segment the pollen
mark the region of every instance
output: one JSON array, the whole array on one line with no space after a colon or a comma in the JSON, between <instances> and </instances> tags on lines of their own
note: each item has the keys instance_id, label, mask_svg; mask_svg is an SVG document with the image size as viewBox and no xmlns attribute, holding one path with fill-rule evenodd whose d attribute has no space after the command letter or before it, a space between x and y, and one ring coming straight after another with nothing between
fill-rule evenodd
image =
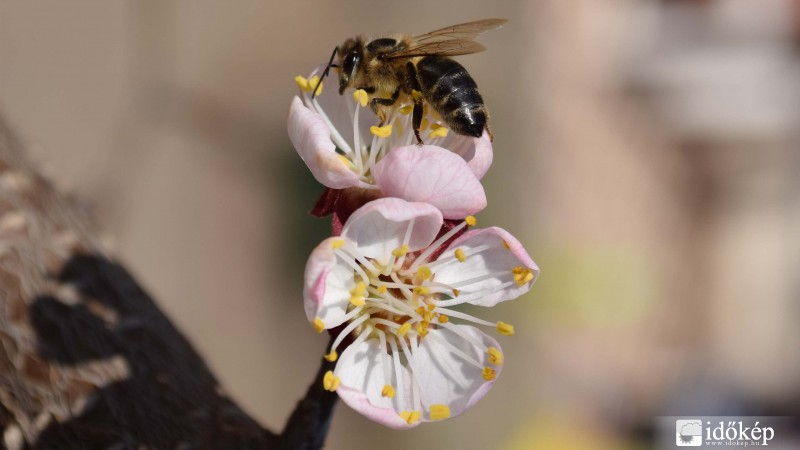
<instances>
[{"instance_id":1,"label":"pollen","mask_svg":"<svg viewBox=\"0 0 800 450\"><path fill-rule=\"evenodd\" d=\"M379 294L383 294L387 292L388 288L387 289L386 285L380 285L379 287L378 285L377 291Z\"/></svg>"},{"instance_id":2,"label":"pollen","mask_svg":"<svg viewBox=\"0 0 800 450\"><path fill-rule=\"evenodd\" d=\"M431 130L429 134L429 137L434 138L439 138L439 137L443 138L447 136L449 131L448 128L445 127L439 124L435 124L431 125Z\"/></svg>"},{"instance_id":3,"label":"pollen","mask_svg":"<svg viewBox=\"0 0 800 450\"><path fill-rule=\"evenodd\" d=\"M362 89L357 89L353 94L353 99L363 107L367 107L366 106L368 102L368 95L366 91Z\"/></svg>"},{"instance_id":4,"label":"pollen","mask_svg":"<svg viewBox=\"0 0 800 450\"><path fill-rule=\"evenodd\" d=\"M436 305L434 304L428 304L427 307L426 307L429 312L432 312L436 307Z\"/></svg>"},{"instance_id":5,"label":"pollen","mask_svg":"<svg viewBox=\"0 0 800 450\"><path fill-rule=\"evenodd\" d=\"M374 135L381 138L385 138L390 136L392 132L392 125L391 124L380 127L376 126L370 126L370 132Z\"/></svg>"},{"instance_id":6,"label":"pollen","mask_svg":"<svg viewBox=\"0 0 800 450\"><path fill-rule=\"evenodd\" d=\"M475 226L477 223L477 219L473 216L467 216L465 219L466 224L469 226Z\"/></svg>"},{"instance_id":7,"label":"pollen","mask_svg":"<svg viewBox=\"0 0 800 450\"><path fill-rule=\"evenodd\" d=\"M351 296L350 301L349 299L350 304L357 307L362 306L365 304L365 298L362 296Z\"/></svg>"},{"instance_id":8,"label":"pollen","mask_svg":"<svg viewBox=\"0 0 800 450\"><path fill-rule=\"evenodd\" d=\"M366 292L367 287L365 283L363 281L359 281L350 291L351 295L354 296L363 296Z\"/></svg>"},{"instance_id":9,"label":"pollen","mask_svg":"<svg viewBox=\"0 0 800 450\"><path fill-rule=\"evenodd\" d=\"M410 322L406 322L400 326L397 331L397 335L401 337L404 337L411 328L411 324Z\"/></svg>"},{"instance_id":10,"label":"pollen","mask_svg":"<svg viewBox=\"0 0 800 450\"><path fill-rule=\"evenodd\" d=\"M310 91L316 91L316 95L320 95L322 93L323 87L319 76L315 75L308 80L308 85L310 89Z\"/></svg>"},{"instance_id":11,"label":"pollen","mask_svg":"<svg viewBox=\"0 0 800 450\"><path fill-rule=\"evenodd\" d=\"M328 391L333 392L338 388L340 384L340 380L333 372L329 370L325 374L323 378L323 388Z\"/></svg>"},{"instance_id":12,"label":"pollen","mask_svg":"<svg viewBox=\"0 0 800 450\"><path fill-rule=\"evenodd\" d=\"M342 155L337 155L341 161L345 163L348 167L352 167L353 165L349 159L346 156Z\"/></svg>"},{"instance_id":13,"label":"pollen","mask_svg":"<svg viewBox=\"0 0 800 450\"><path fill-rule=\"evenodd\" d=\"M463 250L464 249L459 248L455 250L454 255L459 262L463 262L466 260L466 256Z\"/></svg>"},{"instance_id":14,"label":"pollen","mask_svg":"<svg viewBox=\"0 0 800 450\"><path fill-rule=\"evenodd\" d=\"M454 297L458 297L460 294L460 290L458 289L454 289L452 290L453 294Z\"/></svg>"},{"instance_id":15,"label":"pollen","mask_svg":"<svg viewBox=\"0 0 800 450\"><path fill-rule=\"evenodd\" d=\"M381 394L383 397L392 398L395 396L395 390L392 386L387 384L382 389Z\"/></svg>"},{"instance_id":16,"label":"pollen","mask_svg":"<svg viewBox=\"0 0 800 450\"><path fill-rule=\"evenodd\" d=\"M494 347L489 347L487 351L489 358L488 358L490 363L496 366L502 365L504 361L504 356L502 352L498 349Z\"/></svg>"},{"instance_id":17,"label":"pollen","mask_svg":"<svg viewBox=\"0 0 800 450\"><path fill-rule=\"evenodd\" d=\"M422 94L420 91L416 90L412 90L412 97L415 102L418 102L422 100L423 98Z\"/></svg>"},{"instance_id":18,"label":"pollen","mask_svg":"<svg viewBox=\"0 0 800 450\"><path fill-rule=\"evenodd\" d=\"M331 246L334 250L343 247L345 243L344 239L340 238L339 238L331 241Z\"/></svg>"},{"instance_id":19,"label":"pollen","mask_svg":"<svg viewBox=\"0 0 800 450\"><path fill-rule=\"evenodd\" d=\"M426 336L428 334L428 330L429 322L424 320L422 322L418 323L416 327L415 328L418 334L422 337Z\"/></svg>"},{"instance_id":20,"label":"pollen","mask_svg":"<svg viewBox=\"0 0 800 450\"><path fill-rule=\"evenodd\" d=\"M514 335L514 326L503 322L498 320L497 325L497 331L501 334L508 336Z\"/></svg>"},{"instance_id":21,"label":"pollen","mask_svg":"<svg viewBox=\"0 0 800 450\"><path fill-rule=\"evenodd\" d=\"M443 324L448 322L449 321L449 317L447 315L441 314L438 317L438 322Z\"/></svg>"},{"instance_id":22,"label":"pollen","mask_svg":"<svg viewBox=\"0 0 800 450\"><path fill-rule=\"evenodd\" d=\"M421 411L402 411L399 415L402 419L410 425L412 425L420 420L421 416Z\"/></svg>"},{"instance_id":23,"label":"pollen","mask_svg":"<svg viewBox=\"0 0 800 450\"><path fill-rule=\"evenodd\" d=\"M402 246L392 251L393 256L397 257L401 257L406 255L408 252L408 245L404 244Z\"/></svg>"},{"instance_id":24,"label":"pollen","mask_svg":"<svg viewBox=\"0 0 800 450\"><path fill-rule=\"evenodd\" d=\"M523 266L518 266L511 270L513 275L515 283L520 287L533 280L534 276L531 270Z\"/></svg>"},{"instance_id":25,"label":"pollen","mask_svg":"<svg viewBox=\"0 0 800 450\"><path fill-rule=\"evenodd\" d=\"M432 271L429 266L425 265L418 267L416 274L417 278L424 281L430 279L432 275Z\"/></svg>"},{"instance_id":26,"label":"pollen","mask_svg":"<svg viewBox=\"0 0 800 450\"><path fill-rule=\"evenodd\" d=\"M324 359L330 362L335 362L338 358L338 354L335 350L331 350L331 352L325 355L324 354Z\"/></svg>"},{"instance_id":27,"label":"pollen","mask_svg":"<svg viewBox=\"0 0 800 450\"><path fill-rule=\"evenodd\" d=\"M297 84L300 89L306 92L310 92L311 88L308 81L305 77L299 75L294 78L295 83Z\"/></svg>"},{"instance_id":28,"label":"pollen","mask_svg":"<svg viewBox=\"0 0 800 450\"><path fill-rule=\"evenodd\" d=\"M407 115L412 112L413 108L413 104L408 104L410 105L406 105L399 108L399 112L404 115Z\"/></svg>"},{"instance_id":29,"label":"pollen","mask_svg":"<svg viewBox=\"0 0 800 450\"><path fill-rule=\"evenodd\" d=\"M314 321L313 326L315 330L319 333L320 333L325 330L325 326L321 319L317 317Z\"/></svg>"},{"instance_id":30,"label":"pollen","mask_svg":"<svg viewBox=\"0 0 800 450\"><path fill-rule=\"evenodd\" d=\"M485 381L491 381L495 379L496 377L496 370L493 369L489 367L484 367L483 371L482 372L482 376Z\"/></svg>"},{"instance_id":31,"label":"pollen","mask_svg":"<svg viewBox=\"0 0 800 450\"><path fill-rule=\"evenodd\" d=\"M503 245L506 250L510 250L510 246L506 240L503 240Z\"/></svg>"},{"instance_id":32,"label":"pollen","mask_svg":"<svg viewBox=\"0 0 800 450\"><path fill-rule=\"evenodd\" d=\"M446 405L438 404L434 404L436 405L431 405L429 413L430 413L430 420L441 420L449 418L451 414L450 408Z\"/></svg>"},{"instance_id":33,"label":"pollen","mask_svg":"<svg viewBox=\"0 0 800 450\"><path fill-rule=\"evenodd\" d=\"M413 288L413 292L418 295L425 296L430 294L430 289L424 286L416 286Z\"/></svg>"}]
</instances>

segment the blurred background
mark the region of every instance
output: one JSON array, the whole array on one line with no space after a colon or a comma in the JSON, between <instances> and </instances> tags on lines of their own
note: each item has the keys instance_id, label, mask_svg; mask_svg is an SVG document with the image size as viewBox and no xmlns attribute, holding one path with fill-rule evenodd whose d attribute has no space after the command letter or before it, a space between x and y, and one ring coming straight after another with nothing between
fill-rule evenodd
<instances>
[{"instance_id":1,"label":"blurred background","mask_svg":"<svg viewBox=\"0 0 800 450\"><path fill-rule=\"evenodd\" d=\"M329 223L306 214L322 191L294 151L284 128L288 106L297 89L292 78L326 62L333 47L353 34L379 35L393 31L417 33L476 19L504 16L512 21L481 39L490 51L459 58L475 78L492 113L496 162L484 180L490 204L478 221L507 228L523 242L543 273L530 294L481 314L495 320L512 318L518 334L502 341L507 361L502 380L479 405L457 419L400 433L373 424L340 404L332 424L327 448L637 449L650 447L657 415L800 415L800 276L800 64L800 0L542 0L512 3L476 1L333 2L298 0L288 3L253 1L0 1L0 111L31 147L32 158L64 189L80 198L94 213L116 253L202 353L236 400L266 427L279 431L316 371L328 340L308 326L301 305L302 273L308 253L329 231Z\"/></svg>"}]
</instances>

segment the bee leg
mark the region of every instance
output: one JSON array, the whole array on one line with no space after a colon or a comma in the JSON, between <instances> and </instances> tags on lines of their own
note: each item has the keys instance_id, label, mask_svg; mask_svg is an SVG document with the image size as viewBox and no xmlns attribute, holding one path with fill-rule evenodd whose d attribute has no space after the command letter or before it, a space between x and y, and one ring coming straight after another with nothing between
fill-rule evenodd
<instances>
[{"instance_id":1,"label":"bee leg","mask_svg":"<svg viewBox=\"0 0 800 450\"><path fill-rule=\"evenodd\" d=\"M418 145L423 145L423 144L420 134L420 130L424 111L423 107L422 90L418 78L418 74L416 68L413 63L408 62L406 67L408 71L409 76L408 78L411 89L412 97L414 103L412 115L412 126Z\"/></svg>"},{"instance_id":2,"label":"bee leg","mask_svg":"<svg viewBox=\"0 0 800 450\"><path fill-rule=\"evenodd\" d=\"M370 102L370 106L373 112L381 119L380 126L383 126L386 120L386 115L385 111L380 107L385 106L390 106L394 104L399 97L400 91L399 86L393 93L390 98L373 98Z\"/></svg>"}]
</instances>

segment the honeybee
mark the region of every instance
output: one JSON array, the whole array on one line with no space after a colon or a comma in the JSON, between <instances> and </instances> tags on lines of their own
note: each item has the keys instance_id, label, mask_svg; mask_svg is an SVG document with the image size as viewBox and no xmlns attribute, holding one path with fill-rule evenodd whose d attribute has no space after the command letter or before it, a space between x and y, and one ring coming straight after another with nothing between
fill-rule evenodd
<instances>
[{"instance_id":1,"label":"honeybee","mask_svg":"<svg viewBox=\"0 0 800 450\"><path fill-rule=\"evenodd\" d=\"M402 98L413 103L412 124L417 143L421 145L420 129L423 116L423 101L428 103L452 131L462 135L480 137L485 129L492 138L489 123L489 114L475 82L464 67L448 56L472 54L485 50L484 46L474 41L477 36L486 31L498 28L508 20L502 19L486 19L447 27L416 36L398 34L374 39L366 39L360 36L348 39L334 50L321 78L325 78L333 67L339 73L339 94L342 95L347 88L363 89L370 97L370 107L384 125L387 118L387 111Z\"/></svg>"}]
</instances>

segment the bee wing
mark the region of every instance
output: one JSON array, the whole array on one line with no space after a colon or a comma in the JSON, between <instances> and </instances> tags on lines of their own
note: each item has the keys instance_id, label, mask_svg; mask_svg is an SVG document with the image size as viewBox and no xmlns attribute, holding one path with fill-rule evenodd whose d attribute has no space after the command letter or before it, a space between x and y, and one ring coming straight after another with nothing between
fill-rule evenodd
<instances>
[{"instance_id":1,"label":"bee wing","mask_svg":"<svg viewBox=\"0 0 800 450\"><path fill-rule=\"evenodd\" d=\"M485 50L484 46L473 40L486 31L497 28L506 23L507 19L486 19L477 21L460 24L440 29L414 37L416 43L409 47L382 55L384 59L406 58L431 55L448 56L455 56L476 53Z\"/></svg>"},{"instance_id":2,"label":"bee wing","mask_svg":"<svg viewBox=\"0 0 800 450\"><path fill-rule=\"evenodd\" d=\"M456 25L447 27L426 33L415 37L415 40L419 42L451 40L473 40L481 34L487 31L498 28L508 21L505 19L485 19Z\"/></svg>"},{"instance_id":3,"label":"bee wing","mask_svg":"<svg viewBox=\"0 0 800 450\"><path fill-rule=\"evenodd\" d=\"M476 53L485 50L484 46L476 42L468 40L447 40L445 41L437 41L419 44L383 55L383 59L389 60L393 59L432 55L447 56L452 56Z\"/></svg>"}]
</instances>

